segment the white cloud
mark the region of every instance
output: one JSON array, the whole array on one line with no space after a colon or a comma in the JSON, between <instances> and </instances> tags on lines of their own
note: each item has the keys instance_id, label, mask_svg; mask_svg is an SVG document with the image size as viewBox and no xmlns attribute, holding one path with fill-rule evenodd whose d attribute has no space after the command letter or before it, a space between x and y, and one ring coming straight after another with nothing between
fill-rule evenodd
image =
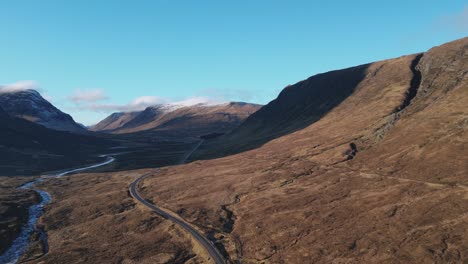
<instances>
[{"instance_id":1,"label":"white cloud","mask_svg":"<svg viewBox=\"0 0 468 264\"><path fill-rule=\"evenodd\" d=\"M134 99L128 103L124 104L108 103L100 103L96 101L98 100L92 101L88 100L88 101L81 100L77 101L69 97L69 99L75 102L75 109L82 110L92 111L97 112L104 112L104 113L116 111L121 112L125 112L140 111L150 106L155 106L155 105L168 103L168 101L162 98L157 97L153 96L143 96Z\"/></svg>"},{"instance_id":2,"label":"white cloud","mask_svg":"<svg viewBox=\"0 0 468 264\"><path fill-rule=\"evenodd\" d=\"M214 105L222 103L220 100L202 96L193 96L195 97L190 97L180 101L171 102L170 104L176 106L183 106L181 107L189 106L198 105L196 104Z\"/></svg>"},{"instance_id":3,"label":"white cloud","mask_svg":"<svg viewBox=\"0 0 468 264\"><path fill-rule=\"evenodd\" d=\"M159 104L165 104L169 102L169 101L163 98L158 97L154 96L142 96L133 100L125 106L131 108L140 108L149 106L153 106Z\"/></svg>"},{"instance_id":4,"label":"white cloud","mask_svg":"<svg viewBox=\"0 0 468 264\"><path fill-rule=\"evenodd\" d=\"M199 94L203 95L208 93L212 99L219 102L235 101L246 102L267 103L277 97L281 89L271 89L267 90L253 89L226 89L210 88L200 90Z\"/></svg>"},{"instance_id":5,"label":"white cloud","mask_svg":"<svg viewBox=\"0 0 468 264\"><path fill-rule=\"evenodd\" d=\"M13 83L4 85L0 85L0 93L9 93L27 90L33 89L34 90L38 90L39 88L39 86L37 82L29 80L23 80L25 81L20 81Z\"/></svg>"},{"instance_id":6,"label":"white cloud","mask_svg":"<svg viewBox=\"0 0 468 264\"><path fill-rule=\"evenodd\" d=\"M102 89L91 89L86 90L76 90L73 95L69 96L68 98L72 101L76 103L87 102L95 102L105 100L109 98Z\"/></svg>"},{"instance_id":7,"label":"white cloud","mask_svg":"<svg viewBox=\"0 0 468 264\"><path fill-rule=\"evenodd\" d=\"M136 98L125 104L120 104L109 102L101 102L110 99L102 89L87 89L83 90L81 89L76 91L71 95L66 98L75 105L67 108L74 111L86 111L103 113L118 112L125 112L142 111L148 107L165 104L166 105L170 105L174 107L173 109L180 107L190 106L200 104L213 105L222 103L225 100L220 100L220 98L215 99L216 95L210 97L204 96L195 96L180 100L177 101L155 96L141 96Z\"/></svg>"},{"instance_id":8,"label":"white cloud","mask_svg":"<svg viewBox=\"0 0 468 264\"><path fill-rule=\"evenodd\" d=\"M143 110L148 107L166 103L168 102L165 99L153 96L143 96L136 98L128 103L126 104L121 105L117 104L93 104L92 109L99 111L117 111L126 112L139 111Z\"/></svg>"},{"instance_id":9,"label":"white cloud","mask_svg":"<svg viewBox=\"0 0 468 264\"><path fill-rule=\"evenodd\" d=\"M78 100L73 96L69 96L68 99L74 102L75 106L70 109L84 111L100 112L102 113L117 112L128 112L139 111L143 110L148 107L164 104L174 106L175 108L180 107L190 106L200 104L213 105L222 103L221 101L212 99L208 97L200 96L196 96L177 101L172 100L160 97L152 96L144 96L138 97L129 102L125 104L107 103L98 102L98 100ZM95 97L89 96L93 99L98 98L98 96Z\"/></svg>"}]
</instances>

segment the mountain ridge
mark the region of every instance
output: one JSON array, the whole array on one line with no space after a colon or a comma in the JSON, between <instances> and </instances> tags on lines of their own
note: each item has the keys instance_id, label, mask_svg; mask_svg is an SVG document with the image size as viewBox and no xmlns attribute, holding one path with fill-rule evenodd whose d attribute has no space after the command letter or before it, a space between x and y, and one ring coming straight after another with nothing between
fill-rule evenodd
<instances>
[{"instance_id":1,"label":"mountain ridge","mask_svg":"<svg viewBox=\"0 0 468 264\"><path fill-rule=\"evenodd\" d=\"M406 58L413 58L405 64L400 66L405 68L407 76L413 76L415 69L424 53L417 53L409 55L404 55L397 58L384 60L317 74L291 85L286 86L275 99L250 116L238 127L218 138L208 141L193 155L192 160L218 158L223 156L235 154L254 149L283 136L303 129L319 120L357 91L374 77L380 74L390 65L396 61L400 61ZM395 107L394 112L410 103L402 101L399 106ZM410 91L405 91L403 96L416 96ZM407 85L411 85L417 79L411 79ZM388 80L383 80L381 85L387 85ZM393 71L387 75L395 75Z\"/></svg>"},{"instance_id":2,"label":"mountain ridge","mask_svg":"<svg viewBox=\"0 0 468 264\"><path fill-rule=\"evenodd\" d=\"M252 259L276 263L394 263L462 263L468 255L466 230L468 154L466 150L468 135L468 37L433 48L422 54L415 54L369 64L364 70L364 77L348 96L315 121L302 128L271 139L268 133L261 135L268 138L262 145L225 156L204 160L195 160L188 164L164 168L144 178L141 196L179 214L206 232L215 232L216 242L222 244L233 263ZM210 153L220 152L236 144L245 144L245 138L231 136L246 129L241 126L229 134L212 140ZM263 129L278 128L277 124L288 124L286 116L269 117L274 122L262 122ZM291 108L302 97L293 97ZM320 89L327 90L329 85L307 89ZM263 131L251 129L252 136ZM247 120L243 125L251 127Z\"/></svg>"},{"instance_id":3,"label":"mountain ridge","mask_svg":"<svg viewBox=\"0 0 468 264\"><path fill-rule=\"evenodd\" d=\"M85 133L87 130L75 122L73 118L68 114L64 113L48 101L42 97L38 91L31 89L26 90L2 92L0 89L0 104L4 110L10 115L30 121L54 130L62 131L66 131L78 133Z\"/></svg>"},{"instance_id":4,"label":"mountain ridge","mask_svg":"<svg viewBox=\"0 0 468 264\"><path fill-rule=\"evenodd\" d=\"M160 105L146 108L145 110L136 112L126 112L114 113L89 129L93 131L99 131L120 134L147 131L189 130L193 132L195 137L200 136L206 133L221 132L223 133L232 129L241 123L248 116L260 108L260 105L241 102L231 102L219 104L199 104L188 106L166 105Z\"/></svg>"}]
</instances>

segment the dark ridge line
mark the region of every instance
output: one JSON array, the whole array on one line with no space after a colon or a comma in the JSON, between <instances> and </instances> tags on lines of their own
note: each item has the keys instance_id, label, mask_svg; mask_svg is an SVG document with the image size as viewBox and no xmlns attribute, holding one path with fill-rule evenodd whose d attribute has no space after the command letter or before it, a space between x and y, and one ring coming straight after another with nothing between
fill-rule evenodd
<instances>
[{"instance_id":1,"label":"dark ridge line","mask_svg":"<svg viewBox=\"0 0 468 264\"><path fill-rule=\"evenodd\" d=\"M420 71L417 67L418 66L420 61L424 54L422 53L418 55L413 60L410 67L413 74L413 78L411 80L410 84L410 88L406 91L405 96L405 98L400 106L395 109L393 113L397 113L400 112L410 105L412 101L416 96L419 90L420 85L422 77L422 75Z\"/></svg>"}]
</instances>

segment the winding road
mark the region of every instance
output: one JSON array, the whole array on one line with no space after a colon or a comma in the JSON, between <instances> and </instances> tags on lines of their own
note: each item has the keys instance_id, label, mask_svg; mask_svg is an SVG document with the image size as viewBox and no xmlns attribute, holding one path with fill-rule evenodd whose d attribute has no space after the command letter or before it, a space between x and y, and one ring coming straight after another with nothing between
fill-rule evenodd
<instances>
[{"instance_id":1,"label":"winding road","mask_svg":"<svg viewBox=\"0 0 468 264\"><path fill-rule=\"evenodd\" d=\"M100 157L106 157L106 160L100 163L95 164L88 166L75 169L68 170L61 172L55 173L57 174L52 175L52 177L60 177L73 173L75 173L88 170L91 169L101 167L111 163L115 161L115 158L109 155L117 155L115 154L109 154L107 155L100 155Z\"/></svg>"},{"instance_id":2,"label":"winding road","mask_svg":"<svg viewBox=\"0 0 468 264\"><path fill-rule=\"evenodd\" d=\"M162 217L169 220L178 225L188 232L207 252L215 264L226 264L226 259L219 251L215 245L187 222L180 217L175 214L165 210L157 207L146 200L142 198L138 192L138 186L141 180L150 175L150 172L141 176L131 183L129 187L129 191L132 197L145 206L150 209L157 214ZM183 157L181 164L185 163L190 156L204 141L200 141L196 146Z\"/></svg>"}]
</instances>

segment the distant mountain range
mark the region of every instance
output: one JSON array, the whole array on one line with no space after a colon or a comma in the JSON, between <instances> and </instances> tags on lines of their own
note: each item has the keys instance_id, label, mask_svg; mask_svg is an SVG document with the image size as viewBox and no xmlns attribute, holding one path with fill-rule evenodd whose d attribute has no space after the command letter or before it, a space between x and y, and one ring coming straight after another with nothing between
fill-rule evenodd
<instances>
[{"instance_id":1,"label":"distant mountain range","mask_svg":"<svg viewBox=\"0 0 468 264\"><path fill-rule=\"evenodd\" d=\"M146 147L163 142L179 142L187 145L202 137L212 137L221 135L233 129L239 125L251 114L258 110L262 106L248 103L230 103L215 105L208 105L200 104L191 106L169 105L158 105L149 107L142 111L126 113L115 113L89 129L83 125L75 122L71 116L63 112L45 99L36 90L28 90L9 92L0 92L0 150L0 154L3 158L0 162L0 175L23 174L32 174L84 164L97 160L97 155L109 151L106 147L117 146L123 142L135 142ZM98 131L107 133L95 133Z\"/></svg>"},{"instance_id":2,"label":"distant mountain range","mask_svg":"<svg viewBox=\"0 0 468 264\"><path fill-rule=\"evenodd\" d=\"M221 134L230 131L242 123L247 117L261 108L261 105L237 102L232 102L223 104L213 105L199 104L191 106L165 105L160 105L149 107L142 111L136 112L126 112L114 113L89 129L93 131L99 131L117 134L130 133L145 131L173 131L177 133L191 134L194 136L202 136L206 134L220 133Z\"/></svg>"},{"instance_id":3,"label":"distant mountain range","mask_svg":"<svg viewBox=\"0 0 468 264\"><path fill-rule=\"evenodd\" d=\"M142 111L114 113L95 125L88 128L74 120L70 115L63 112L45 99L35 90L24 90L11 92L0 92L0 105L9 116L24 119L54 130L78 133L88 133L88 130L117 134L125 134L146 131L173 132L177 134L190 135L197 137L207 134L223 134L233 129L239 125L251 114L260 109L262 105L238 102L234 102L214 105L200 104L189 106L169 104L151 106Z\"/></svg>"},{"instance_id":4,"label":"distant mountain range","mask_svg":"<svg viewBox=\"0 0 468 264\"><path fill-rule=\"evenodd\" d=\"M21 118L33 122L51 129L62 131L68 131L78 133L82 133L87 132L85 128L75 122L71 116L63 112L42 97L39 92L32 90L22 90L24 91L8 92L0 92L0 105L3 109L6 112L11 116Z\"/></svg>"}]
</instances>

